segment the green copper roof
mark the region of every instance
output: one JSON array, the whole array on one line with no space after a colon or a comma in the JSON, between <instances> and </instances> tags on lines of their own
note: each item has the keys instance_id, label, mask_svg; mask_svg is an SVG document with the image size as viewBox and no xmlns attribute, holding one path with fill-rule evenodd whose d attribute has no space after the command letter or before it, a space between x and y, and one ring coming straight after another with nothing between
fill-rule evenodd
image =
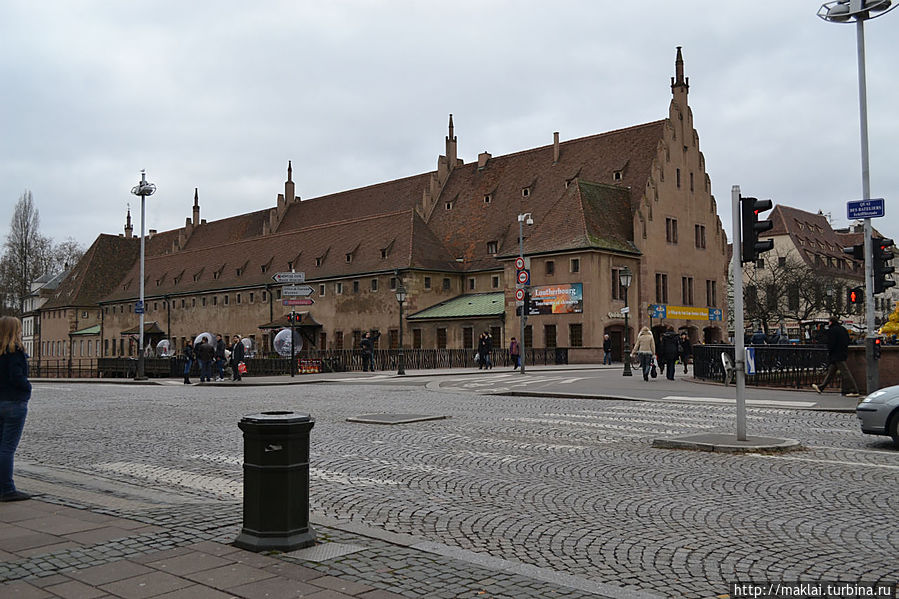
<instances>
[{"instance_id":1,"label":"green copper roof","mask_svg":"<svg viewBox=\"0 0 899 599\"><path fill-rule=\"evenodd\" d=\"M79 335L96 335L100 334L100 326L101 325L97 324L71 333L72 336Z\"/></svg>"},{"instance_id":2,"label":"green copper roof","mask_svg":"<svg viewBox=\"0 0 899 599\"><path fill-rule=\"evenodd\" d=\"M502 315L505 309L505 295L503 291L493 293L471 294L459 296L408 316L408 320L444 319L478 317L496 317Z\"/></svg>"}]
</instances>

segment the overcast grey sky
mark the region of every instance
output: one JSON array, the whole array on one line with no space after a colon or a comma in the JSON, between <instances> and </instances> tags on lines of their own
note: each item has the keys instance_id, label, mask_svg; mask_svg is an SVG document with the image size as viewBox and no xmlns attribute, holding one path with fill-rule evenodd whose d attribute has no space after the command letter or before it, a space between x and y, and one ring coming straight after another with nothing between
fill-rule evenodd
<instances>
[{"instance_id":1,"label":"overcast grey sky","mask_svg":"<svg viewBox=\"0 0 899 599\"><path fill-rule=\"evenodd\" d=\"M203 219L216 219L273 206L292 159L297 193L305 199L433 170L444 147L448 114L453 112L460 157L470 163L481 150L500 155L551 143L554 130L565 140L653 121L667 116L676 46L682 46L696 126L721 216L730 237L730 189L737 183L746 194L833 216L834 226L846 226L846 201L861 198L861 181L855 25L827 23L816 17L819 0L693 1L490 1L228 1L3 0L0 4L0 232L5 235L15 202L26 188L32 190L45 234L90 244L98 233L120 233L129 201L138 231L139 199L129 195L144 168L159 190L148 202L147 227L162 230L183 226L198 186ZM866 24L872 197L886 197L888 217L873 222L883 233L898 239L899 169L897 163L899 75L899 13L898 9Z\"/></svg>"}]
</instances>

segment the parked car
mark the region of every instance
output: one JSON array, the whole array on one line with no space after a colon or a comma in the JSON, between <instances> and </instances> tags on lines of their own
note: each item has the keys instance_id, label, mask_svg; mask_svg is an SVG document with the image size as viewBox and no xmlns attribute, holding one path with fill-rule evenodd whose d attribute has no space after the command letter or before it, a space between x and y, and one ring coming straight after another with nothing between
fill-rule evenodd
<instances>
[{"instance_id":1,"label":"parked car","mask_svg":"<svg viewBox=\"0 0 899 599\"><path fill-rule=\"evenodd\" d=\"M881 389L870 394L857 406L857 416L860 421L862 433L868 434L890 436L895 446L899 449L899 385Z\"/></svg>"}]
</instances>

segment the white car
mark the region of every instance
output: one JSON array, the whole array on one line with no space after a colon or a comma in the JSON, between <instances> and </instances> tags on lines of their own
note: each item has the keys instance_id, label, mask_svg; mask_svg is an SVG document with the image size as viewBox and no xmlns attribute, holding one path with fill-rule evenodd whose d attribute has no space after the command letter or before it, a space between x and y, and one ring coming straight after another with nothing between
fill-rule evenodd
<instances>
[{"instance_id":1,"label":"white car","mask_svg":"<svg viewBox=\"0 0 899 599\"><path fill-rule=\"evenodd\" d=\"M862 432L867 434L891 436L895 446L899 449L899 385L878 390L868 395L857 407L856 412L861 425Z\"/></svg>"}]
</instances>

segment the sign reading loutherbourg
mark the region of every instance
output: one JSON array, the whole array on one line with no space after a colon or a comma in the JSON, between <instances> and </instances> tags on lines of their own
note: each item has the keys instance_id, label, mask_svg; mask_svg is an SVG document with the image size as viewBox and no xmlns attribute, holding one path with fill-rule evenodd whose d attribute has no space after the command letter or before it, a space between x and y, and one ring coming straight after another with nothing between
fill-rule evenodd
<instances>
[{"instance_id":1,"label":"sign reading loutherbourg","mask_svg":"<svg viewBox=\"0 0 899 599\"><path fill-rule=\"evenodd\" d=\"M528 314L533 315L583 313L583 283L566 284L532 287L530 293L530 304Z\"/></svg>"}]
</instances>

